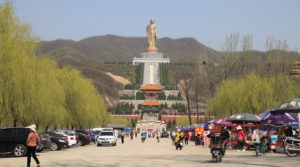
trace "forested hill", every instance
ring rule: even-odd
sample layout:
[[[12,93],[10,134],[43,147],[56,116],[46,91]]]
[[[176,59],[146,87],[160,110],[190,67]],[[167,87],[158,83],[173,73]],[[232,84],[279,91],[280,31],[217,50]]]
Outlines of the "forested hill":
[[[100,92],[106,96],[106,102],[115,101],[119,90],[123,88],[122,84],[119,83],[112,79],[106,72],[110,72],[116,75],[124,77],[131,81],[134,81],[134,67],[121,65],[108,65],[103,62],[112,61],[121,62],[119,61],[131,62],[135,56],[138,56],[140,52],[145,52],[147,47],[146,38],[136,37],[124,37],[112,35],[107,35],[103,36],[90,37],[79,41],[65,40],[61,39],[52,41],[43,41],[41,42],[39,51],[40,55],[45,55],[53,58],[58,61],[59,65],[62,66],[70,65],[82,71],[85,76],[93,80],[96,86],[100,91]],[[213,60],[217,58],[219,53],[213,49],[209,48],[192,38],[173,39],[167,38],[158,39],[158,47],[165,57],[169,57],[174,62],[188,61],[192,62],[199,61],[203,58]]]
[[[61,50],[67,48],[72,52],[78,52],[86,56],[92,57],[97,59],[103,62],[104,61],[118,60],[121,61],[132,61],[132,58],[138,55],[142,52],[145,52],[147,48],[146,38],[132,37],[124,37],[112,35],[108,35],[104,36],[100,36],[90,37],[79,41],[65,40],[46,41],[42,42],[41,49],[41,53],[46,54],[51,54],[54,50],[56,51]],[[157,46],[162,53],[163,53],[165,57],[169,57],[173,61],[195,61],[199,60],[200,53],[205,57],[210,57],[210,59],[215,59],[218,54],[218,52],[200,43],[192,38],[171,39],[169,38],[160,38],[158,42]]]
[[[98,36],[86,38],[80,41],[64,40],[63,39],[51,41],[42,41],[40,44],[39,54],[48,56],[53,58],[62,66],[70,65],[82,71],[85,76],[93,80],[96,86],[105,97],[107,102],[116,102],[119,90],[123,88],[122,84],[118,82],[106,73],[109,72],[117,76],[121,76],[134,83],[134,66],[118,65],[113,65],[105,64],[105,62],[131,62],[134,56],[138,56],[140,52],[145,52],[147,47],[146,38],[138,37],[124,37],[112,35],[106,35],[104,36]],[[198,62],[207,61],[211,63],[223,63],[222,54],[225,53],[214,50],[204,45],[192,38],[170,39],[172,38],[160,38],[157,45],[160,52],[164,53],[164,57],[170,57],[172,62]],[[247,54],[247,62],[254,63],[263,62],[267,62],[268,56],[267,52],[253,51],[249,51]],[[292,60],[299,59],[299,54],[296,54]],[[278,52],[282,56],[287,54],[282,54]],[[181,79],[175,76],[174,76],[176,79]],[[176,71],[173,75],[177,75]]]

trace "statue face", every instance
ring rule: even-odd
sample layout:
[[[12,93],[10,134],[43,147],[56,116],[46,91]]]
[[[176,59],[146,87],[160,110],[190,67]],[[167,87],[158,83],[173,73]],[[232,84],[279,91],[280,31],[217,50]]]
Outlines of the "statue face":
[[[151,25],[152,24],[154,24],[154,19],[152,17],[150,20]]]

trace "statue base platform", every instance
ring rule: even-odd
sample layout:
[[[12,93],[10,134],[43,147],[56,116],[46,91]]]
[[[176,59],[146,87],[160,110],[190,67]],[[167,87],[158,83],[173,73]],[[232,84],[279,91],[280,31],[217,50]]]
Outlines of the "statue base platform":
[[[157,52],[160,51],[156,48],[148,48],[148,52]]]
[[[143,52],[145,53],[140,53],[140,55],[139,56],[134,58],[133,61],[133,65],[140,64],[138,63],[143,63],[144,65],[143,81],[143,85],[151,84],[155,84],[160,85],[159,68],[159,64],[162,63],[170,63],[170,58],[164,58],[162,53],[156,52]]]

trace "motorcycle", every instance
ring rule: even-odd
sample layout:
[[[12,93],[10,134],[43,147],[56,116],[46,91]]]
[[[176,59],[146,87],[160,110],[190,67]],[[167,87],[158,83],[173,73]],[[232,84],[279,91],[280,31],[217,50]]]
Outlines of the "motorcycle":
[[[288,156],[293,157],[294,157],[300,154],[300,138],[290,137],[286,137],[286,139],[284,141],[284,146],[285,152]]]
[[[199,136],[198,136],[196,137],[195,138],[195,143],[196,147],[198,145],[204,145],[204,142],[203,137]]]
[[[183,146],[184,145],[183,140],[178,141],[175,145],[177,151],[179,149],[182,150]]]
[[[220,134],[216,134],[212,136],[210,136],[211,140],[210,148],[211,150],[210,149],[212,156],[212,161],[215,162],[221,162],[223,157],[225,154],[225,150],[226,150],[224,145],[223,143],[223,139],[222,141],[221,136]]]

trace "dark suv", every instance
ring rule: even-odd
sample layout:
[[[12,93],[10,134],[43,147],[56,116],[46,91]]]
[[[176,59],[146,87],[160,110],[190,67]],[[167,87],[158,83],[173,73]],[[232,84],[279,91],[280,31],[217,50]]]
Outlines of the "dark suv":
[[[77,140],[77,144],[80,146],[82,146],[90,144],[91,140],[90,136],[87,131],[83,130],[76,130],[75,132]]]
[[[26,143],[29,132],[30,134],[30,129],[26,128],[3,128],[5,129],[0,129],[0,152],[3,153],[8,152],[13,153],[16,157],[25,156],[27,152]]]

